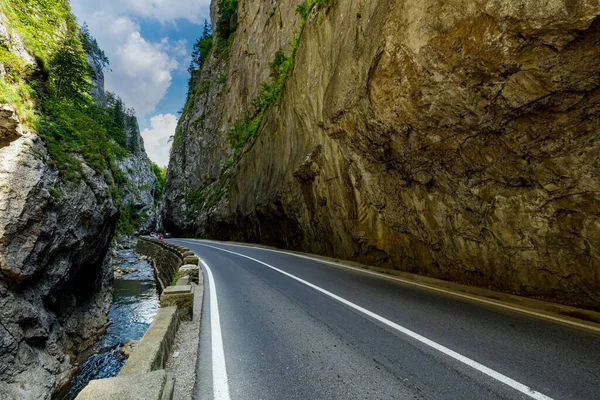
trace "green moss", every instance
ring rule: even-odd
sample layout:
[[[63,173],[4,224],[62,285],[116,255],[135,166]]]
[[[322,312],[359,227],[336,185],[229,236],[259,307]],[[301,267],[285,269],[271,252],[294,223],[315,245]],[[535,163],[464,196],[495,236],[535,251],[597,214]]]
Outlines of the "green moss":
[[[164,189],[166,182],[166,169],[159,166],[152,161],[152,169],[155,175],[156,179],[154,190],[154,198],[156,202],[160,201],[163,195]]]
[[[210,88],[210,82],[207,80],[203,80],[205,81],[202,81],[196,93],[198,95],[204,94],[208,92]]]
[[[176,285],[178,280],[179,280],[179,275],[177,271],[174,275],[170,284],[170,286],[174,286]]]
[[[50,194],[55,200],[56,202],[60,202],[64,197],[64,194],[61,188],[49,187],[47,189]]]
[[[128,205],[121,206],[120,211],[119,218],[117,226],[117,232],[123,235],[127,235],[128,236],[139,230],[140,226],[146,222],[148,218],[147,214],[139,209],[131,201]]]

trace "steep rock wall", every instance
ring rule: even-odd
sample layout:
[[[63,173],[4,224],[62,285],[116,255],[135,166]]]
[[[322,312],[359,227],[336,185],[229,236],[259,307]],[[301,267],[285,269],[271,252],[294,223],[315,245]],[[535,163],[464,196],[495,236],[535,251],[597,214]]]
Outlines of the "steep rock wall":
[[[123,193],[121,197],[121,206],[132,208],[146,216],[145,220],[139,229],[146,230],[153,230],[157,224],[157,209],[154,199],[154,195],[156,180],[149,157],[146,152],[134,109],[125,110],[122,123],[125,131],[125,144],[128,149],[128,154],[117,162],[117,166],[127,179],[122,185]],[[88,54],[87,60],[91,73],[92,88],[90,93],[98,105],[105,107],[109,106],[104,86],[104,72],[102,67],[95,58]]]
[[[127,141],[130,145],[132,149],[128,155],[117,163],[118,168],[126,175],[127,181],[124,186],[124,194],[122,197],[122,207],[134,207],[138,212],[143,213],[146,217],[140,228],[142,230],[154,230],[157,224],[157,206],[154,200],[154,194],[156,182],[156,177],[152,169],[151,161],[146,153],[136,117],[129,114],[126,118],[126,124],[125,128],[127,135]]]
[[[240,5],[238,27],[229,60],[209,59],[191,91],[208,79],[209,91],[191,98],[180,121],[169,167],[165,198],[164,227],[181,234],[273,244],[586,307],[600,308],[600,90],[600,3],[594,0],[509,0],[343,1],[328,7],[314,7],[300,39],[294,69],[287,79],[281,100],[267,111],[257,135],[246,144],[243,154],[223,179],[222,171],[231,154],[226,134],[240,116],[253,110],[250,102],[269,75],[269,65],[279,47],[286,50],[298,27],[294,1],[265,2],[249,0]],[[223,188],[224,195],[195,208],[190,203],[190,192]],[[228,74],[225,91],[219,84],[222,73]]]
[[[4,399],[47,399],[59,383],[68,379],[74,357],[93,343],[99,329],[105,324],[112,293],[112,270],[107,252],[113,235],[118,213],[103,176],[83,165],[85,179],[77,183],[65,183],[49,162],[50,158],[42,140],[34,133],[26,133],[0,149],[0,397]]]
[[[72,155],[80,164],[76,179],[67,179],[57,167],[58,163],[51,155],[45,141],[32,129],[32,115],[18,115],[17,110],[28,109],[23,105],[32,99],[1,96],[11,104],[0,104],[0,399],[47,399],[70,379],[76,357],[93,344],[107,323],[107,314],[111,303],[113,273],[109,250],[119,215],[119,205],[114,200],[115,178],[107,163],[105,171],[90,168],[81,155]],[[0,62],[0,77],[3,90],[11,91],[18,83],[16,65],[26,63],[22,77],[43,87],[46,73],[40,69],[43,64],[40,58],[32,56],[15,28],[18,24],[0,12],[0,50],[3,56]],[[97,65],[92,65],[94,72],[92,93],[100,104],[105,104],[102,69]],[[43,5],[60,15],[68,14],[68,2]],[[126,168],[125,176],[135,183],[144,179],[134,176],[139,170]],[[50,33],[46,38],[55,40],[64,36]],[[64,28],[58,18],[54,23],[58,31]],[[134,132],[136,140],[140,140],[136,122]],[[21,124],[21,117],[29,118],[28,124]],[[34,111],[41,114],[45,110],[41,106]],[[35,8],[40,4],[26,3]],[[142,160],[146,154],[138,154]]]

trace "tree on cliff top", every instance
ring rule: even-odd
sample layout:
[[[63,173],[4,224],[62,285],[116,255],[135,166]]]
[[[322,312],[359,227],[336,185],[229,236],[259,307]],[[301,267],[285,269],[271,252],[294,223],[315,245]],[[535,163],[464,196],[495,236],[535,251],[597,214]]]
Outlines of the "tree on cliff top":
[[[191,73],[201,69],[209,54],[212,47],[212,30],[210,25],[206,19],[204,25],[203,33],[196,41],[193,47],[191,64],[188,70]]]
[[[79,30],[73,18],[66,21],[67,30],[58,44],[57,49],[51,57],[49,61],[51,82],[54,96],[60,99],[69,101],[75,104],[84,104],[88,103],[90,98],[89,93],[91,87],[91,83],[88,75],[89,71],[83,47],[79,38]]]
[[[104,52],[99,46],[96,39],[92,36],[89,30],[87,23],[84,23],[80,31],[80,39],[84,49],[87,54],[103,69],[108,69],[110,62],[108,58]]]
[[[219,0],[218,15],[216,26],[216,31],[218,38],[228,42],[231,35],[236,31],[238,24],[238,0]]]

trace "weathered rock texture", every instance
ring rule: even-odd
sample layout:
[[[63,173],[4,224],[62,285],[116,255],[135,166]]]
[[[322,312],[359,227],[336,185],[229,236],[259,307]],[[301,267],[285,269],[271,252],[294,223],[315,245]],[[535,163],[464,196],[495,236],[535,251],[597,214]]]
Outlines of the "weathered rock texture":
[[[259,242],[318,253],[588,307],[600,309],[600,3],[596,0],[440,0],[340,1],[327,10],[314,8],[301,37],[293,72],[288,76],[281,101],[266,113],[256,138],[247,144],[239,162],[233,168],[222,200],[193,213],[185,194],[213,185],[231,152],[225,136],[236,119],[248,111],[261,81],[269,81],[269,65],[278,49],[286,49],[300,21],[294,12],[297,2],[248,0],[240,4],[239,23],[229,61],[209,60],[196,84],[209,79],[209,92],[191,97],[179,127],[169,167],[164,212],[165,228],[182,234]],[[225,90],[219,85],[218,76],[225,71],[228,78]]]
[[[117,166],[127,178],[123,186],[124,193],[121,199],[121,206],[130,207],[147,216],[141,230],[153,230],[157,224],[157,214],[154,196],[156,177],[152,169],[151,162],[146,152],[136,116],[133,110],[126,110],[123,123],[126,134],[126,146],[129,150],[127,156],[117,162]],[[91,95],[97,103],[103,106],[107,107],[107,98],[104,87],[104,73],[101,65],[88,54],[87,60],[91,73],[92,88]]]
[[[105,174],[99,174],[83,162],[81,178],[76,182],[65,181],[54,166],[44,142],[37,134],[22,126],[13,106],[0,103],[0,399],[47,399],[70,378],[74,357],[94,343],[100,330],[105,326],[112,297],[113,273],[108,252],[118,219],[118,204],[114,203],[109,185],[114,179],[107,170]],[[32,66],[36,63],[23,46],[23,42],[14,30],[7,28],[6,17],[0,13],[0,44]],[[146,185],[147,177],[138,177],[137,159],[150,165],[140,145],[137,153],[122,162],[122,167],[134,189],[142,186],[151,192],[153,183]],[[104,96],[102,72],[99,67],[93,94]],[[137,123],[129,135],[140,141]],[[151,194],[149,204],[153,204]]]
[[[97,332],[106,322],[106,316],[111,300],[112,271],[107,253],[117,220],[117,211],[103,176],[83,165],[85,179],[77,183],[65,183],[54,168],[50,166],[48,153],[41,139],[33,133],[27,133],[0,149],[0,399],[47,399],[60,382],[68,378],[73,357],[93,343]]]
[[[118,168],[127,176],[127,182],[124,186],[124,194],[122,198],[122,206],[126,206],[133,207],[141,213],[145,214],[147,218],[141,227],[144,230],[154,230],[157,224],[157,220],[156,205],[154,199],[154,194],[156,181],[156,177],[152,169],[151,162],[145,151],[143,140],[141,136],[137,120],[134,116],[126,116],[126,123],[127,141],[132,149],[128,155],[117,163]]]

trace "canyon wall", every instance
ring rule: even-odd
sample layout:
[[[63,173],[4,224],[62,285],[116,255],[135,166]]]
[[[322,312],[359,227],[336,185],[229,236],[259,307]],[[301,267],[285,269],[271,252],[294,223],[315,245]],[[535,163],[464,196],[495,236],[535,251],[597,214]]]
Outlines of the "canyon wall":
[[[30,48],[60,50],[62,45],[54,42],[67,35],[65,26],[71,21],[68,3],[56,2],[46,8],[28,12],[3,7],[0,17],[0,334],[0,399],[47,399],[71,378],[74,360],[95,342],[107,323],[107,315],[112,299],[113,272],[109,250],[117,227],[120,205],[135,201],[153,206],[152,189],[154,177],[133,116],[125,134],[126,141],[138,141],[137,151],[122,157],[85,147],[100,144],[101,133],[91,128],[91,141],[76,130],[67,130],[75,126],[89,127],[94,122],[68,100],[49,99],[51,84],[47,59],[35,54]],[[102,70],[89,56],[87,60],[93,72],[92,95],[101,106],[106,106]],[[36,36],[21,37],[18,29],[32,14],[46,31],[34,30],[35,34],[44,35],[44,47],[36,46]],[[59,131],[62,135],[60,140],[54,142],[51,133]],[[77,141],[71,141],[67,133],[77,135]],[[22,7],[39,7],[35,1]],[[117,147],[111,138],[104,143]],[[82,51],[81,44],[75,41],[77,51]],[[116,182],[120,168],[122,183]],[[109,156],[120,162],[115,167]],[[35,130],[45,128],[45,136]],[[42,18],[46,12],[53,18]],[[87,73],[83,64],[82,75]]]
[[[163,218],[165,228],[179,235],[257,242],[321,254],[600,310],[600,3],[596,0],[389,0],[309,1],[305,22],[296,11],[298,1],[240,1],[236,28],[229,52],[214,47],[203,68],[192,76],[188,100],[175,137],[168,173]],[[262,82],[273,83],[273,63],[280,49],[294,63],[276,100],[260,116],[260,103],[252,100],[264,93]],[[246,119],[259,124],[239,151],[231,137]],[[213,21],[219,21],[218,2],[213,1]]]

